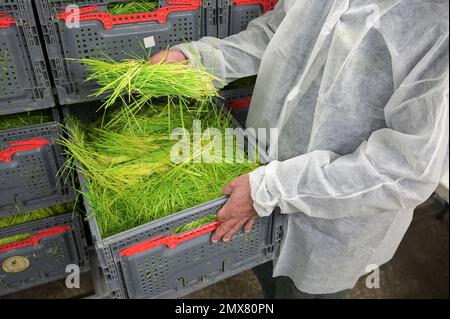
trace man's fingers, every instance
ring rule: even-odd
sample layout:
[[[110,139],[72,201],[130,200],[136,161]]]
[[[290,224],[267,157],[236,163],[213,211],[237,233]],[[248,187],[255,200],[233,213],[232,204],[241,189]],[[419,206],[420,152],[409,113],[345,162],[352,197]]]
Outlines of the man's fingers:
[[[211,238],[213,243],[216,243],[220,241],[224,235],[228,233],[231,228],[236,224],[236,220],[230,220],[221,224],[216,230]]]
[[[231,228],[223,237],[223,241],[226,242],[228,242],[237,231],[243,226],[246,221],[244,220],[242,220],[238,222],[233,226]]]
[[[224,222],[225,222],[232,217],[230,215],[229,213],[229,209],[228,208],[229,206],[228,201],[219,211],[217,214],[217,220],[223,223]]]
[[[244,227],[244,231],[247,233],[249,233],[252,229],[254,224],[258,217],[256,216],[251,218],[246,222],[246,223]]]

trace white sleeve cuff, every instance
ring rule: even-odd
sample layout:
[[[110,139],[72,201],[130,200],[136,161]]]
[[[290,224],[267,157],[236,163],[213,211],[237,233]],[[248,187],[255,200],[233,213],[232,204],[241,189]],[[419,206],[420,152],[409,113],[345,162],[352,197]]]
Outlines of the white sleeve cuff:
[[[253,205],[257,213],[261,217],[265,217],[271,215],[274,210],[279,204],[279,196],[273,192],[269,191],[267,185],[266,170],[267,166],[263,166],[258,168],[249,174],[249,178],[251,190],[251,196],[253,200]]]
[[[188,59],[189,64],[196,65],[194,66],[200,67],[199,58],[194,56],[197,53],[195,53],[191,43],[191,47],[189,47],[189,44],[179,44],[169,48],[172,50],[176,50],[182,52],[184,56]]]

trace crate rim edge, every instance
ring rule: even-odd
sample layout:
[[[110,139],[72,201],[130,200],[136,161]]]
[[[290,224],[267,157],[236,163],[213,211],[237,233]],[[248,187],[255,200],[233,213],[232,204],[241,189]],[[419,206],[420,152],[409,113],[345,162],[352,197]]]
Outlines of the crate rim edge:
[[[63,219],[66,217],[71,216],[71,221],[75,220],[77,216],[82,216],[81,212],[77,209],[76,211],[72,212],[65,212],[61,214],[56,215],[43,218],[29,221],[24,223],[6,227],[0,228],[0,233],[8,231],[10,231],[15,228],[20,227],[25,227],[30,226],[37,222],[43,222],[47,220],[48,219],[53,219],[51,218],[58,219]]]
[[[50,121],[39,124],[36,124],[28,125],[17,127],[10,128],[2,130],[0,130],[0,133],[8,133],[11,131],[22,129],[26,129],[30,128],[31,129],[36,128],[43,125],[56,125],[56,127],[60,126],[60,124],[62,124],[55,120]],[[20,113],[16,113],[14,114],[4,115],[7,116],[16,115]],[[3,115],[0,115],[0,119],[2,116]]]

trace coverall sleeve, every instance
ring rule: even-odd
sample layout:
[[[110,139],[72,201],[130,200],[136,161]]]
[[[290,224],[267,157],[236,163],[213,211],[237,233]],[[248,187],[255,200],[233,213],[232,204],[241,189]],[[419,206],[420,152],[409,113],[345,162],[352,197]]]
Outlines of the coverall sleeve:
[[[222,80],[225,84],[241,78],[257,74],[263,54],[266,49],[276,30],[281,23],[285,16],[284,5],[283,7],[284,0],[280,0],[273,10],[267,12],[263,15],[250,22],[247,29],[235,35],[222,39],[207,37],[185,44],[175,45],[172,49],[179,50],[183,52],[185,56],[189,58],[192,63],[200,62],[210,73]]]
[[[341,156],[330,151],[322,150],[315,151],[284,161],[274,161],[250,173],[251,192],[255,208],[260,216],[268,216],[278,205],[285,214],[301,212],[312,217],[329,219],[412,209],[429,197],[436,188],[443,173],[448,170],[447,164],[449,141],[449,105],[448,36],[432,47],[403,80],[386,105],[384,111],[387,128],[377,130],[352,153]]]

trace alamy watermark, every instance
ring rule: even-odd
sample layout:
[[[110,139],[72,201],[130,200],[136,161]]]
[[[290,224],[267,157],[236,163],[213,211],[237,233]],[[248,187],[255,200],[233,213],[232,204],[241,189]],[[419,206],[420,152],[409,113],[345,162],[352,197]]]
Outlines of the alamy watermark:
[[[382,17],[380,7],[376,4],[372,4],[367,7],[371,9],[371,14],[369,14],[366,18],[365,23],[368,28],[373,28],[371,27],[378,29],[380,28],[380,18]]]
[[[66,13],[68,13],[66,20],[66,27],[69,29],[76,29],[80,28],[80,18],[79,20],[80,14],[80,9],[79,5],[71,4],[66,7]]]
[[[365,284],[368,289],[376,289],[380,288],[380,273],[379,266],[375,264],[369,264],[368,266],[367,264],[365,271],[367,275],[365,280]]]
[[[81,273],[80,268],[78,265],[74,264],[70,264],[66,266],[66,273],[68,273],[67,278],[66,276],[65,284],[68,289],[79,289],[80,287],[80,277]]]
[[[278,133],[278,129],[272,128],[268,130],[264,129],[257,129],[249,128],[245,129],[239,128],[229,128],[221,129],[210,127],[202,130],[202,124],[200,120],[194,120],[191,132],[185,128],[177,128],[173,129],[170,136],[171,140],[176,140],[171,150],[170,155],[171,161],[176,164],[185,163],[232,163],[257,162],[261,155],[261,151],[266,152],[268,145],[277,145]],[[272,150],[271,155],[271,160],[277,160],[277,152]]]

